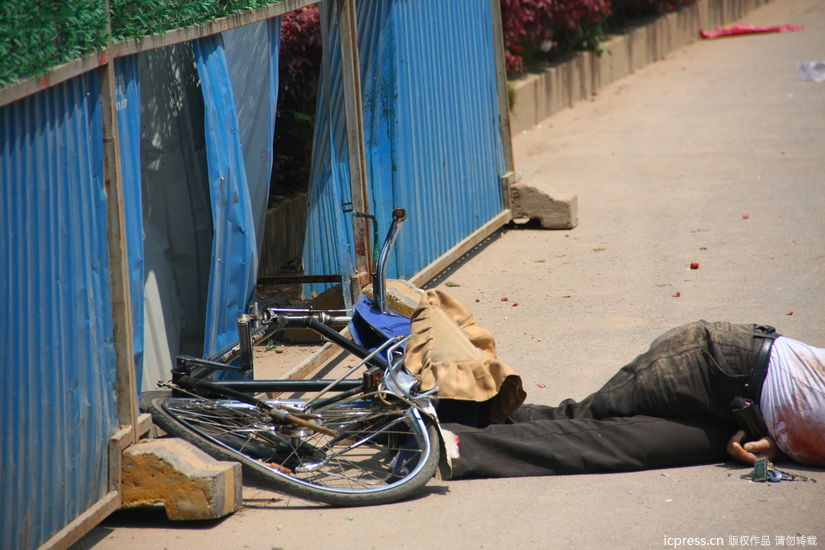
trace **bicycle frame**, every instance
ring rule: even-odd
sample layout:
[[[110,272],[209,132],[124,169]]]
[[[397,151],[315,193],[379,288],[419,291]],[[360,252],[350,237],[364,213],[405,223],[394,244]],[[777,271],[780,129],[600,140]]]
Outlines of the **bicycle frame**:
[[[177,356],[172,381],[175,386],[182,381],[202,380],[216,370],[240,372],[248,372],[253,368],[252,349],[254,345],[272,336],[276,331],[287,328],[306,328],[362,360],[355,367],[368,366],[361,379],[342,378],[336,379],[294,380],[290,379],[272,380],[217,381],[207,383],[215,391],[239,392],[243,394],[297,392],[342,392],[318,403],[327,404],[353,395],[375,391],[381,381],[389,374],[391,392],[406,400],[410,398],[408,381],[400,382],[395,379],[399,376],[401,359],[400,349],[409,334],[409,319],[388,310],[386,296],[386,271],[392,249],[407,213],[400,208],[393,211],[391,224],[381,249],[373,277],[374,301],[362,295],[354,307],[351,317],[333,316],[326,312],[302,312],[303,314],[283,314],[277,309],[268,310],[263,316],[243,315],[238,319],[239,341],[205,359],[188,356]],[[329,326],[330,322],[348,320],[353,339],[349,339]],[[263,321],[263,326],[254,329],[250,326],[257,320]],[[389,358],[394,355],[398,357],[394,365]]]

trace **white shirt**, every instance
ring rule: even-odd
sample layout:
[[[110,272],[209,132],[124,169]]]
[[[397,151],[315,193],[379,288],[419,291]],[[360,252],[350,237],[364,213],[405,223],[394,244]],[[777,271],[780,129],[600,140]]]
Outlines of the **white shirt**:
[[[773,344],[769,361],[768,372],[763,385],[760,406],[770,434],[784,453],[799,463],[817,466],[825,466],[825,349],[817,348],[786,337],[778,337]]]

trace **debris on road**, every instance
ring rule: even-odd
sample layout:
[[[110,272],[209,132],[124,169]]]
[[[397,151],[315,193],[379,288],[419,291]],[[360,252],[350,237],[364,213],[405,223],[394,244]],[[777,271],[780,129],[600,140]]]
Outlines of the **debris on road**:
[[[803,25],[793,25],[789,24],[769,26],[754,26],[744,23],[739,23],[726,27],[718,27],[710,31],[703,30],[699,31],[702,38],[709,39],[724,37],[743,35],[767,33],[780,33],[797,31],[805,29]]]
[[[809,61],[805,62],[801,62],[797,63],[797,67],[799,74],[802,79],[817,82],[821,82],[825,81],[825,61]]]

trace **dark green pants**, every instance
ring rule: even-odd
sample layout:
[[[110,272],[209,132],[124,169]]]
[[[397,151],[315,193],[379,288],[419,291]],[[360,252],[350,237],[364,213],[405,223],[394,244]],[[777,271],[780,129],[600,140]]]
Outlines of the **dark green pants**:
[[[444,424],[445,428],[459,435],[461,460],[452,477],[499,477],[625,471],[713,462],[724,459],[726,443],[736,429],[728,407],[732,398],[740,394],[753,367],[758,343],[753,336],[765,334],[759,326],[698,322],[672,329],[655,340],[648,350],[623,368],[600,389],[580,402],[565,400],[556,407],[524,404],[507,423],[490,425],[481,429],[453,423]]]

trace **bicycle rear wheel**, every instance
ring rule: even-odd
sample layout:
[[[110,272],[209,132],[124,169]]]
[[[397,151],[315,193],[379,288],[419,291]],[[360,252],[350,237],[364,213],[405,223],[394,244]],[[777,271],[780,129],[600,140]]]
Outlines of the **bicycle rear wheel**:
[[[415,409],[403,404],[386,404],[376,400],[364,399],[334,405],[319,411],[313,421],[334,432],[334,437],[291,425],[274,423],[271,416],[246,403],[225,399],[185,398],[172,397],[170,392],[144,392],[141,398],[142,408],[151,413],[156,424],[169,433],[187,440],[217,459],[241,461],[245,475],[285,493],[329,504],[350,506],[378,504],[409,498],[419,492],[434,475],[438,464],[439,446],[435,427]],[[301,411],[304,402],[272,400],[270,404],[284,404]]]

